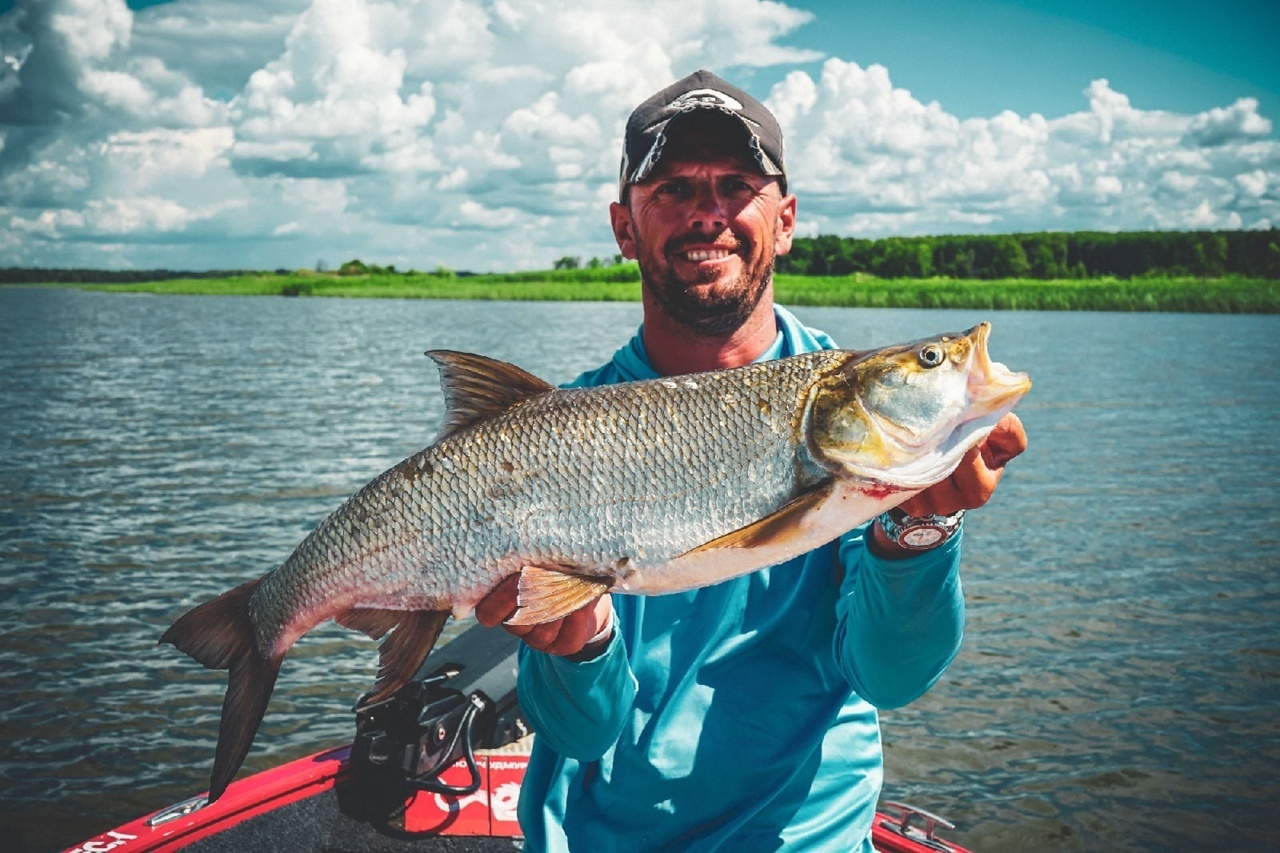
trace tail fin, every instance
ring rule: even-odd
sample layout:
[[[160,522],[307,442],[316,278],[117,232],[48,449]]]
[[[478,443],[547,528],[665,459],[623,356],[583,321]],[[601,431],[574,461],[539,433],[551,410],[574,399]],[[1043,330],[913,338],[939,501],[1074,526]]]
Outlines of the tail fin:
[[[231,590],[191,610],[175,622],[161,638],[160,642],[174,645],[208,668],[229,669],[229,685],[224,701],[214,765],[210,784],[209,801],[213,802],[222,795],[245,758],[264,715],[276,680],[283,655],[272,659],[264,658],[256,648],[255,633],[249,610],[249,601],[261,578]]]

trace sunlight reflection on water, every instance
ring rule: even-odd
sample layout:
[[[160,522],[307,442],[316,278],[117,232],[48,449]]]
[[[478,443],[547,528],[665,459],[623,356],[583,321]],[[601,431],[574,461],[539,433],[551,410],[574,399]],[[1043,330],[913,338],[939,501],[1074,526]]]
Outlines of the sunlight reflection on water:
[[[957,840],[979,850],[1208,848],[1226,827],[1245,847],[1268,839],[1279,800],[1280,655],[1276,415],[1280,368],[1280,320],[1268,317],[802,309],[797,314],[847,344],[870,347],[992,319],[992,356],[1032,375],[1036,386],[1020,408],[1033,446],[1011,469],[995,502],[966,521],[967,638],[963,651],[941,682],[919,702],[884,714],[888,797],[917,802],[958,822]],[[4,837],[36,850],[74,841],[205,787],[225,680],[155,641],[184,609],[275,566],[317,522],[364,482],[433,439],[442,399],[426,348],[470,349],[512,361],[557,383],[606,360],[638,322],[638,306],[109,296],[57,290],[0,289],[0,674],[0,775]],[[292,651],[246,769],[261,769],[352,736],[351,705],[373,680],[375,645],[329,624],[314,631]]]

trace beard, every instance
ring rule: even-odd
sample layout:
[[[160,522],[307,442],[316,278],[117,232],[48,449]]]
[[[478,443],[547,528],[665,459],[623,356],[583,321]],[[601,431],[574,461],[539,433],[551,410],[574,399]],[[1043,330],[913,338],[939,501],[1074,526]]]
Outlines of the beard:
[[[774,256],[770,251],[754,265],[744,269],[741,274],[712,288],[693,289],[677,278],[670,266],[661,262],[646,262],[643,251],[640,255],[640,268],[643,285],[670,318],[698,337],[724,338],[741,328],[760,303],[772,282]],[[708,285],[717,283],[718,274],[710,269],[695,284]],[[740,238],[736,251],[743,257],[751,257],[751,246]],[[667,247],[669,251],[680,251],[680,240]]]

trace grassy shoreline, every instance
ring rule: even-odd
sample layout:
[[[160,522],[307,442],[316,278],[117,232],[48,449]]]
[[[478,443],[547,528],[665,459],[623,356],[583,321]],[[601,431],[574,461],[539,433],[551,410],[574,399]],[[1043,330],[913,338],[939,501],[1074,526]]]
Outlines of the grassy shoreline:
[[[883,279],[863,275],[829,278],[779,274],[775,281],[778,302],[791,305],[884,308],[945,308],[1013,310],[1147,311],[1205,313],[1280,313],[1280,280],[1232,277],[1213,279],[1188,278],[1082,279],[1047,280]],[[594,270],[574,270],[458,277],[422,273],[343,276],[303,271],[284,274],[269,273],[205,279],[185,279],[117,284],[48,285],[106,292],[169,294],[302,296],[353,298],[396,298],[564,301],[639,301],[640,289],[633,264]]]

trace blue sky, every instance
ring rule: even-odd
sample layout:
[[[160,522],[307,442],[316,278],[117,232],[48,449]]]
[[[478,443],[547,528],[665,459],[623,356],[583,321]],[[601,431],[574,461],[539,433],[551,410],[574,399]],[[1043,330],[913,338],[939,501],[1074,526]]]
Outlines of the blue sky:
[[[874,237],[901,234],[1274,227],[1280,216],[1280,63],[1275,61],[1280,4],[1156,2],[844,2],[733,0],[232,0],[125,3],[116,0],[0,0],[0,266],[259,268],[333,266],[353,256],[402,268],[545,269],[559,256],[612,256],[606,209],[615,190],[620,133],[631,105],[698,66],[712,69],[767,101],[787,131],[789,172],[800,199],[801,232]]]
[[[1105,77],[1139,107],[1192,113],[1227,104],[1242,96],[1259,98],[1264,116],[1280,119],[1280,2],[1210,2],[1182,0],[1095,0],[999,2],[946,2],[942,0],[839,2],[800,0],[789,4],[813,12],[816,22],[800,29],[790,41],[865,64],[880,63],[889,67],[895,82],[924,101],[936,100],[960,117],[991,116],[1004,109],[1056,117],[1081,109],[1083,88],[1093,79]]]

